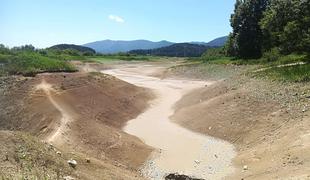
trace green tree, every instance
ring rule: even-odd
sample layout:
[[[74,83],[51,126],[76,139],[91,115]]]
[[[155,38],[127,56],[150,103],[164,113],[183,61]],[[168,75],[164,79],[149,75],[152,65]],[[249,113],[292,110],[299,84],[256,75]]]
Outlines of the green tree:
[[[236,42],[236,37],[238,33],[240,30],[241,19],[241,15],[240,14],[241,10],[240,10],[243,3],[241,0],[237,0],[235,4],[234,13],[231,15],[230,24],[233,29],[233,32],[229,34],[228,40],[225,46],[226,51],[227,55],[233,56],[237,56],[238,48],[238,46]]]
[[[232,14],[231,19],[231,24],[233,31],[228,42],[228,52],[230,55],[234,55],[238,57],[247,59],[252,58],[258,58],[262,56],[263,34],[260,25],[260,21],[263,17],[263,14],[269,4],[269,0],[237,0],[235,6],[234,14]]]
[[[264,43],[265,49],[270,49],[274,47],[279,47],[282,53],[287,54],[295,52],[310,52],[310,0],[273,0],[268,8],[264,14],[264,18],[262,19],[260,24],[264,34],[264,38],[266,43]]]

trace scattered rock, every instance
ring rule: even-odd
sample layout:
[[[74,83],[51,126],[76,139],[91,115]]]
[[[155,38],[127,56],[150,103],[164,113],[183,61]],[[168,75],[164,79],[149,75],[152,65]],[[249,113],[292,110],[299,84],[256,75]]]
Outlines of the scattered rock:
[[[60,156],[61,156],[62,153],[59,151],[57,151],[56,154]]]
[[[70,176],[66,176],[62,179],[67,180],[74,180],[74,178]]]
[[[243,170],[248,170],[248,166],[246,165],[244,165],[243,168]]]
[[[200,164],[200,161],[198,160],[193,161],[197,164]]]
[[[90,159],[88,158],[86,158],[86,162],[89,163],[90,163]]]
[[[170,174],[165,177],[165,180],[202,180],[204,179],[193,178],[185,175],[181,175],[174,173],[176,174]]]
[[[77,166],[77,162],[74,160],[72,159],[67,161],[70,166],[74,168]]]
[[[4,161],[8,161],[9,159],[7,152],[5,153],[5,157]]]
[[[53,144],[49,144],[49,148],[50,150],[54,150],[54,148]]]

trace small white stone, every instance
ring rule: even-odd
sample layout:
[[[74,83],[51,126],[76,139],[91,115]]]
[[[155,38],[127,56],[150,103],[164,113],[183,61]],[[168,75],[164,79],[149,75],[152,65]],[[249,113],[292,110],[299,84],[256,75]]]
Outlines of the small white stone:
[[[66,176],[65,175],[64,180],[74,180],[74,178],[70,176]]]
[[[70,166],[74,168],[76,167],[77,163],[75,160],[72,159],[67,161]]]

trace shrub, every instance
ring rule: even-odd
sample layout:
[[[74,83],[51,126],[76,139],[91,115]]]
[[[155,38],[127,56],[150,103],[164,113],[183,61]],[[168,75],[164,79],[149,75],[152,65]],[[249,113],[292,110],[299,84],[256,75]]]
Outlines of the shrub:
[[[225,52],[223,48],[210,48],[212,49],[208,49],[202,56],[203,61],[211,61],[223,58],[225,57]]]
[[[272,48],[272,49],[264,53],[262,59],[267,62],[274,62],[278,60],[279,60],[279,59],[281,56],[280,52],[278,48]]]

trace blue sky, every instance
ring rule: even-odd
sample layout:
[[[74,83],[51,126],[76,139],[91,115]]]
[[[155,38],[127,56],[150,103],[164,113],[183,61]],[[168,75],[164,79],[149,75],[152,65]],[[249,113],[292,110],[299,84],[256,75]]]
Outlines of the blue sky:
[[[175,42],[202,41],[208,41],[221,36],[227,35],[231,30],[229,23],[230,14],[232,13],[235,0],[0,0],[0,43],[4,44],[11,47],[26,44],[33,44],[34,46],[42,48],[61,43],[83,44],[89,42],[106,39],[119,40],[125,40],[146,39],[154,41],[167,40]]]

